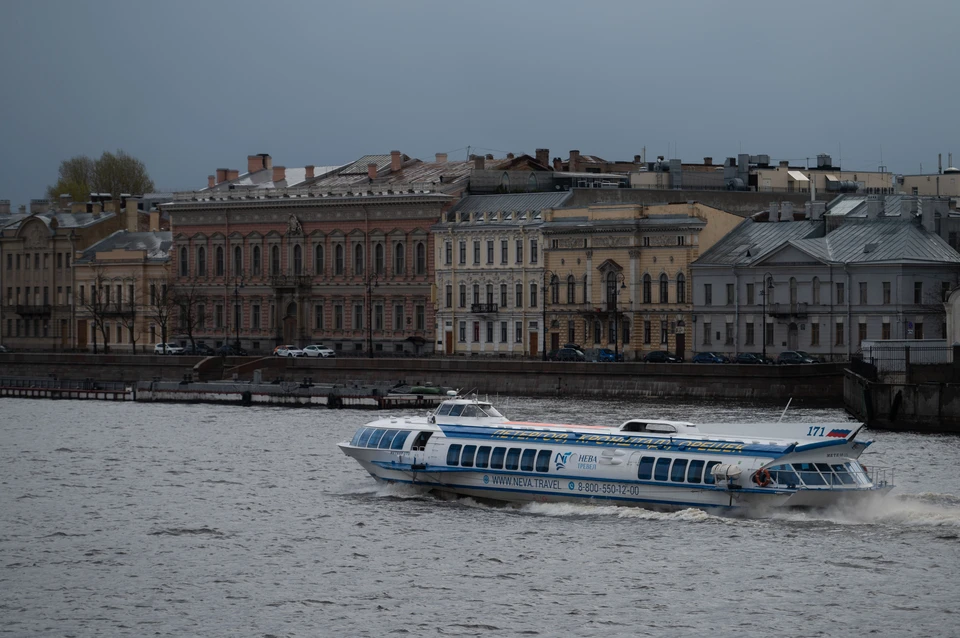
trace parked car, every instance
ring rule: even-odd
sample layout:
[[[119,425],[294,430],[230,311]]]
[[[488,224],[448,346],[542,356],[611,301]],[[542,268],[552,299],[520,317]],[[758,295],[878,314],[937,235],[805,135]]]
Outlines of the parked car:
[[[174,343],[159,343],[155,345],[154,354],[179,355],[185,351],[182,347]]]
[[[586,357],[584,353],[578,349],[565,347],[557,350],[555,361],[586,361]]]
[[[730,360],[724,355],[718,353],[708,352],[701,352],[693,356],[692,363],[730,363]]]
[[[607,348],[602,348],[597,351],[597,361],[602,362],[620,362],[624,361],[623,354],[622,352],[616,352]]]
[[[818,363],[819,361],[805,352],[801,351],[784,351],[779,354],[777,358],[777,364],[805,364]]]
[[[305,352],[295,345],[279,345],[274,350],[274,355],[284,357],[296,357],[303,356]]]
[[[188,344],[183,350],[183,354],[187,355],[206,356],[212,356],[216,354],[215,350],[204,343],[198,343],[194,346],[193,344]]]
[[[311,344],[302,349],[304,356],[310,357],[333,358],[337,357],[335,351],[322,344]]]
[[[7,353],[8,351],[5,346],[1,345],[0,346],[0,353]]]
[[[676,355],[667,351],[653,351],[646,354],[643,359],[644,362],[661,363],[678,363],[683,361]]]
[[[580,345],[572,343],[567,343],[562,345],[563,348],[570,348],[575,349],[579,351],[584,352],[584,348]]]
[[[740,364],[774,364],[773,360],[760,354],[752,353],[740,353],[735,357],[734,362]]]
[[[247,351],[241,347],[240,349],[234,344],[224,344],[215,351],[218,356],[247,356]]]

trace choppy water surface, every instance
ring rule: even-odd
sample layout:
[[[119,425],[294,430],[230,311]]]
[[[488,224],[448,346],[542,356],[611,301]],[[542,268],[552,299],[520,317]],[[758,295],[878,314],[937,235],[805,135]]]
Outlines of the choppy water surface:
[[[844,636],[944,636],[960,634],[960,580],[960,438],[868,432],[875,442],[864,462],[898,467],[896,495],[855,511],[787,513],[763,520],[727,519],[692,510],[669,514],[601,505],[531,505],[518,508],[484,506],[468,500],[443,501],[402,489],[380,487],[334,445],[375,415],[368,412],[182,405],[145,405],[0,399],[0,632],[12,635],[303,636],[461,635],[466,636]],[[499,403],[510,418],[541,418],[565,422],[614,423],[638,414],[706,421],[777,419],[780,410],[732,404],[639,403],[513,399]],[[791,410],[792,420],[845,420],[840,410]]]

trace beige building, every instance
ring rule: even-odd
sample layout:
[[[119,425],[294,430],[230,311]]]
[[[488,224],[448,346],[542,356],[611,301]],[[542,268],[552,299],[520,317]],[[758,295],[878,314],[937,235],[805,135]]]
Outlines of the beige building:
[[[591,349],[607,348],[624,353],[624,360],[636,360],[652,350],[669,350],[687,358],[694,347],[687,335],[691,322],[692,297],[689,264],[742,221],[742,217],[695,202],[681,204],[649,205],[603,205],[544,211],[542,228],[545,264],[547,349],[554,350],[569,342]]]
[[[165,289],[170,279],[168,269],[173,234],[169,231],[132,232],[121,229],[76,255],[74,266],[77,348],[104,352],[107,345],[109,352],[152,352],[155,344],[162,340],[162,326],[158,326],[157,313],[170,316],[170,305],[162,302],[166,298]]]
[[[960,169],[949,167],[940,174],[901,175],[897,177],[899,193],[926,196],[937,196],[955,198],[960,197]]]

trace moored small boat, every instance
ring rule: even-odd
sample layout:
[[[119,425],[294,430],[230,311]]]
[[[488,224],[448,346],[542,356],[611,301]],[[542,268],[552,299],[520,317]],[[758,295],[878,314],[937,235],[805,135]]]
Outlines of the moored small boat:
[[[893,486],[892,469],[874,467],[869,470],[857,461],[870,442],[856,441],[861,424],[695,424],[684,422],[637,418],[612,427],[509,421],[491,403],[474,398],[451,397],[426,417],[383,417],[360,428],[351,439],[338,446],[379,481],[420,486],[442,493],[508,502],[564,502],[594,499],[618,504],[667,509],[694,507],[736,511],[764,507],[820,507],[856,501],[891,490]]]

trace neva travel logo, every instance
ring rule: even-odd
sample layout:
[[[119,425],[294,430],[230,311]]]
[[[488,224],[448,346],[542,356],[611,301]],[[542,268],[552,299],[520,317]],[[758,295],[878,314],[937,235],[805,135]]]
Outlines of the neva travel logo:
[[[557,470],[563,469],[568,461],[572,453],[571,452],[561,453],[558,452],[555,456],[554,462]]]

